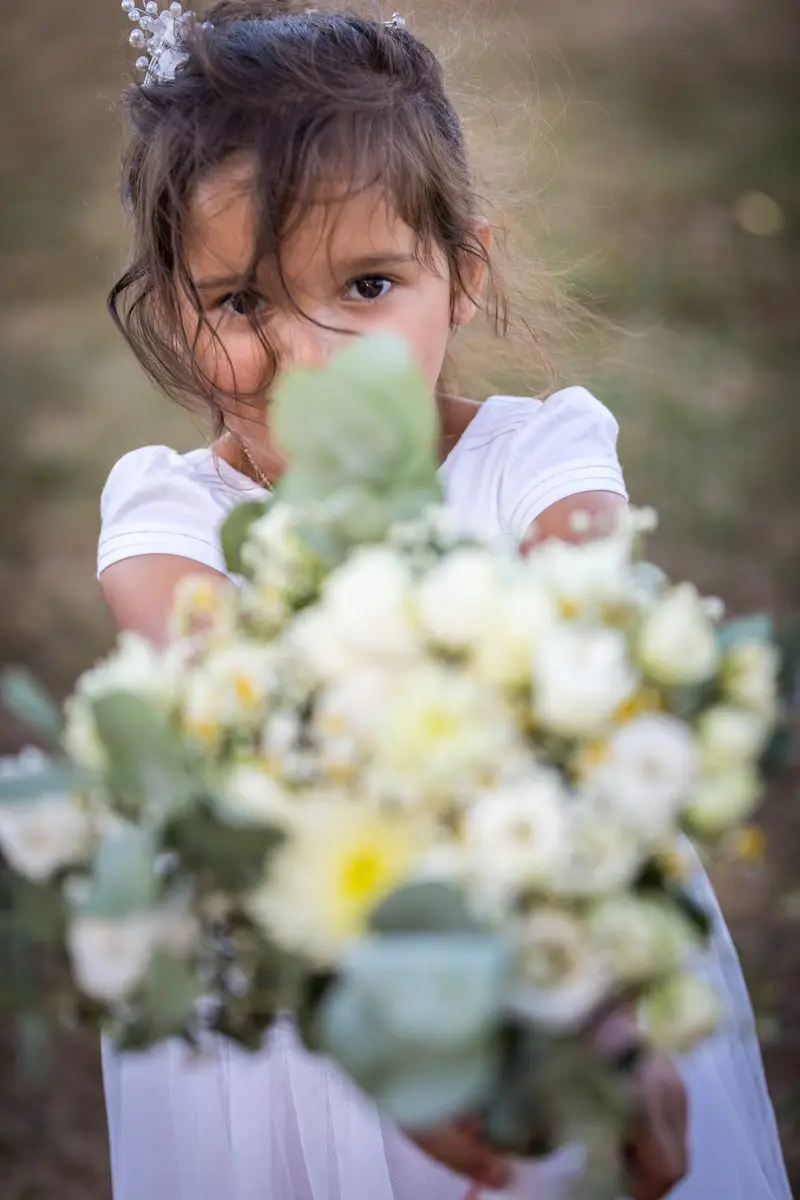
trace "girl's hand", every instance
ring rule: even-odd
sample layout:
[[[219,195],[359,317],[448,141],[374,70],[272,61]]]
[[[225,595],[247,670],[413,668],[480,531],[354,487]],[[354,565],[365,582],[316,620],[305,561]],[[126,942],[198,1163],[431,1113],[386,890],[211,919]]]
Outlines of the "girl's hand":
[[[688,1144],[688,1108],[685,1088],[672,1061],[665,1055],[648,1054],[642,1060],[635,1074],[641,1110],[622,1149],[627,1173],[627,1187],[631,1200],[663,1200],[686,1175],[689,1167]],[[635,1054],[640,1045],[635,1020],[624,1008],[613,1013],[602,1021],[595,1033],[597,1047],[604,1056],[619,1059]]]
[[[479,1121],[475,1118],[463,1118],[433,1130],[407,1134],[415,1144],[429,1156],[458,1174],[474,1181],[479,1188],[502,1189],[511,1183],[511,1168],[506,1160],[488,1147],[481,1139]],[[475,1194],[480,1195],[479,1189]]]
[[[689,1162],[687,1139],[688,1125],[688,1109],[685,1088],[673,1063],[664,1055],[651,1055],[644,1061],[637,1074],[643,1109],[632,1130],[624,1151],[631,1200],[662,1200],[688,1174]]]

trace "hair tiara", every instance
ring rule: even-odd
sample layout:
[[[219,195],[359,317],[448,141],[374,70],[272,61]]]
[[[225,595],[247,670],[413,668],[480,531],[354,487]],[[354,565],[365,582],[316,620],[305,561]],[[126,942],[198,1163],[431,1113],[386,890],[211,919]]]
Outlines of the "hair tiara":
[[[189,57],[183,44],[186,31],[197,18],[193,12],[184,10],[182,4],[175,0],[166,8],[160,9],[157,0],[148,0],[143,9],[138,8],[135,0],[122,0],[121,7],[135,27],[130,36],[130,44],[142,52],[134,65],[143,77],[144,86],[172,81],[180,67]],[[406,20],[398,13],[394,13],[390,20],[383,23],[388,29],[406,29]],[[199,28],[208,29],[213,27],[210,22],[202,22]]]

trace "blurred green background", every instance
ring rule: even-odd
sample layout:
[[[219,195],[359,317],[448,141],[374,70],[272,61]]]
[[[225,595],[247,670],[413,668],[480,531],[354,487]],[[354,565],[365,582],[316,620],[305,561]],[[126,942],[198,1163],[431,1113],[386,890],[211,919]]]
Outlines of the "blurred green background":
[[[797,57],[800,11],[793,0],[478,0],[467,5],[418,0],[410,20],[447,58],[457,91],[465,97],[476,143],[511,148],[514,170],[503,167],[502,189],[516,195],[515,216],[569,290],[604,320],[598,328],[577,324],[563,373],[599,393],[621,420],[621,454],[633,497],[660,509],[657,559],[743,611],[765,606],[782,613],[800,601],[798,343],[800,239],[800,88]],[[122,262],[125,234],[116,195],[121,117],[113,110],[132,57],[125,44],[129,28],[114,0],[37,0],[4,9],[0,56],[0,246],[0,403],[3,455],[0,476],[0,661],[24,661],[60,693],[108,643],[112,633],[94,579],[99,491],[115,458],[132,447],[156,441],[188,449],[200,436],[187,419],[149,389],[104,315],[104,293]],[[732,868],[717,881],[759,1009],[766,1058],[792,1176],[800,1181],[800,816],[796,773],[775,788],[765,809],[766,859]],[[0,1196],[5,1200],[98,1200],[110,1193],[97,1050],[88,1037],[63,1037],[48,1085],[32,1092],[15,1083],[9,1038],[0,1038]],[[18,747],[23,732],[0,718],[0,752]],[[533,390],[531,380],[499,375],[495,389]]]

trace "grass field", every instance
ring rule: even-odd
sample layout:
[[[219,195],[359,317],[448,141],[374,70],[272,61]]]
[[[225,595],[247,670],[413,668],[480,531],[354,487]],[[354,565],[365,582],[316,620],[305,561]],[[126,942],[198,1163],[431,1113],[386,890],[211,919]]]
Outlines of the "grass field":
[[[798,11],[790,0],[518,0],[516,4],[476,0],[466,5],[417,0],[409,21],[446,54],[478,147],[477,158],[488,181],[498,173],[512,225],[597,322],[580,321],[554,348],[563,378],[586,383],[612,407],[622,424],[621,451],[633,497],[661,510],[658,558],[742,611],[764,606],[783,612],[800,599],[798,529],[800,419],[798,326],[800,86],[796,69]],[[26,661],[60,693],[107,644],[112,633],[93,578],[99,491],[110,467],[123,450],[154,441],[185,447],[197,442],[197,430],[144,383],[104,317],[104,294],[123,258],[124,232],[115,195],[120,116],[112,109],[129,65],[127,26],[113,0],[39,0],[4,13],[0,55],[0,172],[0,408],[4,451],[0,485],[0,661]],[[800,1189],[800,938],[788,893],[800,898],[800,809],[795,777],[776,789],[766,808],[767,860],[761,866],[738,869],[718,882],[762,1016],[765,1050],[788,1156]],[[98,1200],[109,1193],[96,1049],[87,1039],[64,1038],[48,1091],[27,1095],[10,1084],[0,1092],[0,1196],[5,1200]],[[535,378],[501,367],[491,382],[496,390],[535,391]],[[0,723],[0,750],[16,747],[22,731]],[[0,1080],[11,1077],[10,1047],[4,1042]]]

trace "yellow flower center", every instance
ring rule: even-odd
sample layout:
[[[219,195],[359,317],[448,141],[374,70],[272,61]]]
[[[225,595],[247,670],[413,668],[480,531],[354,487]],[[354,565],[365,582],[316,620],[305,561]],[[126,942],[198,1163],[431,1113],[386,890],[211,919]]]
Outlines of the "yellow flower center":
[[[746,862],[756,864],[763,861],[766,848],[765,834],[761,828],[752,825],[745,827],[738,831],[734,844],[737,857]]]
[[[459,720],[457,715],[450,710],[433,708],[422,714],[422,723],[425,733],[431,738],[438,741],[452,738],[459,733]]]
[[[617,724],[625,724],[644,714],[660,711],[661,703],[658,694],[654,689],[646,688],[641,688],[618,708],[613,716]]]
[[[386,859],[376,848],[363,847],[358,849],[343,863],[340,881],[342,897],[348,902],[362,903],[375,893],[387,880],[388,875]]]
[[[244,708],[251,708],[255,707],[259,700],[259,693],[251,678],[244,675],[240,675],[234,678],[234,688],[237,698]]]
[[[562,597],[559,602],[558,607],[559,614],[562,620],[567,621],[571,621],[578,618],[581,612],[578,602],[573,599]]]

